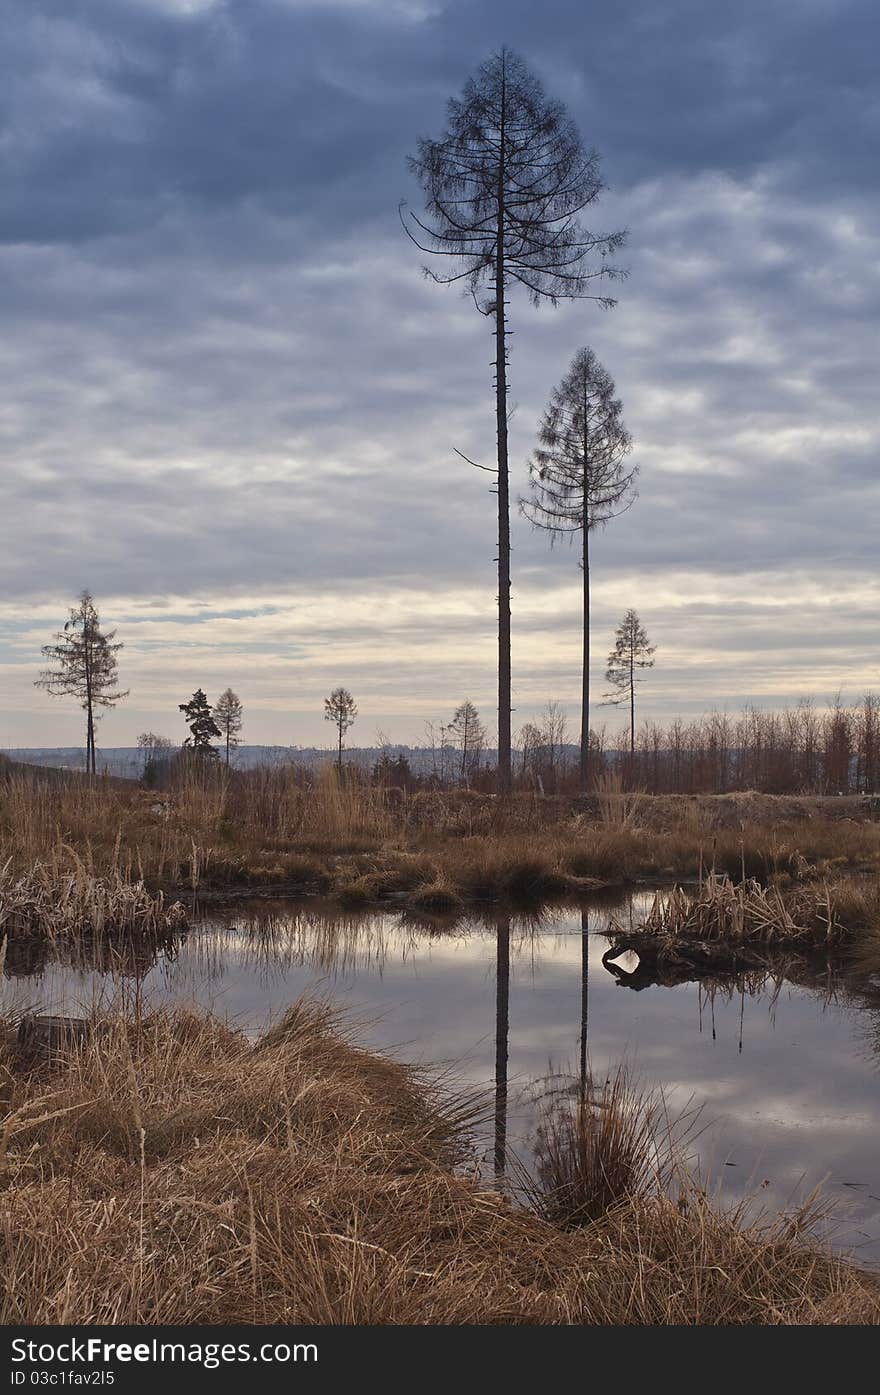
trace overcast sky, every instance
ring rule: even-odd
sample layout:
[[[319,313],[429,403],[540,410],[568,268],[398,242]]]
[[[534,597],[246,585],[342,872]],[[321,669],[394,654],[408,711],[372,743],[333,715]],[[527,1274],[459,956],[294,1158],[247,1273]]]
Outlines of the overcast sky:
[[[6,0],[0,59],[0,440],[4,483],[0,530],[0,746],[65,745],[83,740],[77,706],[33,689],[43,645],[85,585],[124,644],[120,677],[132,696],[100,725],[102,745],[130,744],[143,728],[183,736],[177,705],[200,684],[212,698],[230,683],[243,697],[248,741],[311,744],[328,740],[321,699],[337,683],[352,688],[362,713],[350,739],[370,745],[379,726],[397,740],[417,740],[467,694],[495,725],[495,497],[452,448],[489,461],[494,445],[490,326],[457,291],[428,284],[398,222],[398,200],[420,201],[405,162],[419,136],[441,134],[446,101],[500,43],[517,49],[601,153],[608,191],[590,215],[596,230],[630,229],[618,307],[607,313],[588,303],[537,310],[513,296],[511,380],[513,486],[522,489],[540,410],[578,347],[591,344],[616,380],[642,473],[639,502],[595,541],[595,689],[623,609],[635,606],[658,649],[641,696],[648,717],[880,688],[880,490],[877,335],[880,300],[878,10],[875,0],[757,0],[728,7],[699,0],[527,0]],[[514,521],[514,728],[552,697],[576,710],[579,650],[577,557]]]

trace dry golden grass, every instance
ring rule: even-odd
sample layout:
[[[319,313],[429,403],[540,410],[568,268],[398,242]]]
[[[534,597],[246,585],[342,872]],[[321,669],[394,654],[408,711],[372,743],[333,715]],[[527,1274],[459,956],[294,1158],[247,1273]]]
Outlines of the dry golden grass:
[[[858,878],[840,878],[831,885],[830,891],[836,914],[849,932],[849,956],[853,969],[858,973],[871,976],[880,973],[880,877]]]
[[[21,875],[38,861],[59,875],[69,870],[71,847],[90,875],[144,881],[149,888],[223,895],[231,888],[270,887],[291,893],[341,890],[349,904],[360,904],[438,884],[465,901],[525,901],[577,891],[584,878],[617,883],[636,877],[696,877],[708,869],[762,880],[832,875],[855,866],[880,871],[880,821],[865,814],[857,800],[800,800],[755,795],[682,797],[629,794],[610,784],[588,802],[520,794],[506,801],[468,791],[404,793],[357,784],[328,767],[311,786],[290,766],[231,773],[195,764],[183,770],[173,790],[156,794],[126,782],[0,766],[0,855]]]
[[[557,1225],[569,1228],[600,1220],[615,1207],[664,1196],[676,1172],[681,1175],[681,1190],[691,1191],[682,1154],[698,1117],[686,1110],[678,1116],[669,1115],[661,1090],[644,1090],[631,1077],[626,1065],[621,1065],[600,1084],[588,1075],[574,1099],[555,1100],[546,1110],[538,1126],[535,1175],[526,1179],[524,1188],[536,1210]]]
[[[774,955],[785,954],[798,958],[842,952],[850,966],[859,972],[872,972],[880,961],[880,881],[873,877],[845,877],[828,882],[809,877],[803,880],[784,879],[766,886],[750,878],[737,882],[712,870],[693,891],[679,886],[655,892],[650,908],[635,927],[612,919],[611,928],[616,952],[629,947],[639,952],[642,972],[690,969],[708,973],[727,965],[730,969],[757,967]]]
[[[61,946],[81,936],[97,943],[109,939],[165,936],[186,929],[187,919],[183,906],[177,901],[167,906],[162,892],[151,894],[142,883],[125,880],[117,870],[105,877],[92,876],[71,849],[68,870],[62,871],[57,862],[51,867],[37,863],[24,874],[16,876],[9,860],[0,870],[0,927],[10,943],[20,939],[39,936]]]
[[[680,886],[655,892],[651,905],[636,926],[611,919],[615,955],[624,949],[635,949],[640,958],[639,975],[658,981],[673,981],[678,972],[685,977],[758,968],[781,955],[790,957],[790,973],[796,961],[835,954],[857,972],[872,972],[880,961],[880,885],[875,878],[844,877],[828,883],[811,877],[800,881],[787,878],[767,886],[748,878],[738,882],[712,871],[692,891]]]
[[[846,933],[837,915],[827,886],[817,887],[810,885],[786,893],[776,886],[765,887],[750,878],[737,883],[712,871],[693,893],[677,886],[668,892],[657,892],[640,926],[640,932],[648,936],[705,942],[722,941],[733,946],[745,943],[757,943],[771,950],[778,946],[837,945]]]
[[[4,1278],[0,1322],[10,1323],[829,1323],[878,1322],[880,1307],[875,1280],[809,1244],[797,1219],[750,1225],[720,1213],[695,1189],[677,1200],[636,1195],[579,1230],[564,1230],[479,1188],[450,1170],[457,1134],[413,1072],[359,1050],[341,1036],[325,1011],[300,1003],[256,1045],[207,1017],[177,1013],[103,1024],[85,1045],[28,1076],[16,1071],[7,1046],[3,1079],[5,1118],[0,1139],[3,1197],[0,1237]]]
[[[880,877],[857,878],[845,877],[833,881],[828,888],[835,915],[849,932],[866,931],[880,936]]]
[[[407,897],[407,908],[413,911],[434,915],[451,915],[462,910],[463,906],[462,897],[447,875],[442,871],[438,871],[431,879],[420,882]]]

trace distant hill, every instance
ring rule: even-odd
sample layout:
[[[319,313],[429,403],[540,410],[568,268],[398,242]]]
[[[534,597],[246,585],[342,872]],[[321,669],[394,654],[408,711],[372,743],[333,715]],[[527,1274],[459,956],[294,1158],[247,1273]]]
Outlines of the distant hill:
[[[242,769],[293,762],[311,768],[336,759],[334,750],[294,746],[242,745],[231,755],[231,764]],[[383,747],[347,748],[343,755],[347,763],[370,769],[385,751],[394,760],[403,754],[415,774],[428,774],[432,768],[432,753],[430,749],[396,744]],[[36,766],[79,770],[85,768],[85,754],[83,748],[6,748],[4,753],[13,760]],[[144,766],[144,752],[135,747],[101,748],[97,753],[98,769],[113,775],[139,780]],[[483,755],[483,762],[495,765],[497,752],[488,748]],[[566,748],[573,756],[576,747]]]

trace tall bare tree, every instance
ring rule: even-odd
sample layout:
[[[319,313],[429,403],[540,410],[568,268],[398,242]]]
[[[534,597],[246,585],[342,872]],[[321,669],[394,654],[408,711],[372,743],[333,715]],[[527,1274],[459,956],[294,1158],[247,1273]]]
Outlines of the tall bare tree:
[[[522,286],[534,305],[570,298],[594,299],[607,308],[615,303],[609,296],[593,293],[597,281],[623,275],[610,258],[624,244],[624,233],[594,234],[584,227],[579,216],[598,199],[603,189],[597,152],[584,148],[577,130],[563,106],[547,97],[541,84],[517,55],[504,47],[487,60],[466,84],[461,97],[448,102],[446,130],[439,140],[422,139],[411,165],[425,192],[428,222],[412,213],[401,214],[407,234],[423,252],[456,258],[461,266],[445,275],[425,270],[435,282],[466,284],[479,311],[494,321],[497,458],[499,655],[498,668],[499,788],[505,794],[511,787],[510,557],[508,433],[508,351],[507,294],[513,283]]]
[[[338,742],[337,751],[337,765],[340,773],[342,769],[342,755],[345,734],[353,724],[357,716],[358,710],[354,699],[349,691],[344,687],[340,686],[334,690],[324,703],[325,710],[324,715],[326,720],[332,722],[336,725]]]
[[[536,528],[549,532],[552,542],[562,537],[580,537],[583,598],[582,643],[582,685],[579,787],[582,794],[587,792],[590,781],[590,532],[629,508],[634,499],[637,467],[625,468],[633,443],[623,421],[621,401],[615,397],[615,383],[590,347],[578,350],[563,381],[554,389],[539,428],[539,443],[530,465],[530,496],[520,502],[523,513]]]
[[[631,761],[635,751],[635,689],[638,682],[642,681],[637,675],[640,670],[654,666],[653,656],[657,646],[652,646],[635,610],[629,608],[615,634],[615,647],[609,655],[606,677],[613,690],[605,697],[605,705],[617,705],[628,702],[630,709],[630,755]]]
[[[218,726],[225,745],[225,766],[229,767],[230,750],[236,748],[239,744],[243,721],[243,710],[241,701],[238,696],[231,688],[227,687],[214,705],[213,716]]]
[[[44,646],[42,652],[50,666],[41,673],[35,684],[53,695],[77,697],[86,715],[86,768],[92,774],[96,773],[95,725],[97,720],[96,709],[112,707],[129,693],[118,689],[117,654],[123,647],[122,642],[114,642],[116,630],[104,634],[100,626],[100,618],[89,590],[84,590],[76,607],[72,608],[62,630],[55,635],[56,644]]]

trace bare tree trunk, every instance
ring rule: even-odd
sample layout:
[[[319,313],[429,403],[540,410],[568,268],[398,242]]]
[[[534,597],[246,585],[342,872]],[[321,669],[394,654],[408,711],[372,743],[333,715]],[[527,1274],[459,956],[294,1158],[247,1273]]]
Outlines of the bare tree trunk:
[[[495,1101],[494,1136],[494,1170],[497,1180],[502,1177],[506,1168],[506,1149],[508,1073],[510,933],[510,917],[498,920],[496,932],[497,945],[496,978]]]
[[[581,916],[582,952],[581,975],[581,1023],[580,1046],[580,1081],[581,1103],[585,1102],[586,1096],[588,1045],[588,1009],[589,987],[589,913],[582,909]]]
[[[88,624],[83,625],[86,690],[87,735],[86,766],[87,774],[96,774],[93,700],[92,667],[90,636],[88,632]]]
[[[589,768],[590,760],[589,739],[590,717],[590,590],[589,525],[589,518],[585,507],[585,513],[583,531],[583,645],[582,668],[582,696],[580,774],[579,788],[582,795],[588,794],[590,772]]]
[[[340,776],[342,772],[342,758],[343,736],[343,730],[341,721],[338,728],[338,748],[337,765]]]
[[[630,754],[634,765],[635,738],[634,737],[635,728],[634,721],[634,647],[632,647],[630,657]]]
[[[495,346],[498,489],[498,594],[499,616],[498,727],[498,781],[500,794],[508,794],[511,788],[511,646],[509,482],[507,405],[504,218],[505,210],[505,158],[506,90],[502,76],[502,86],[497,207],[497,232],[495,262]]]

